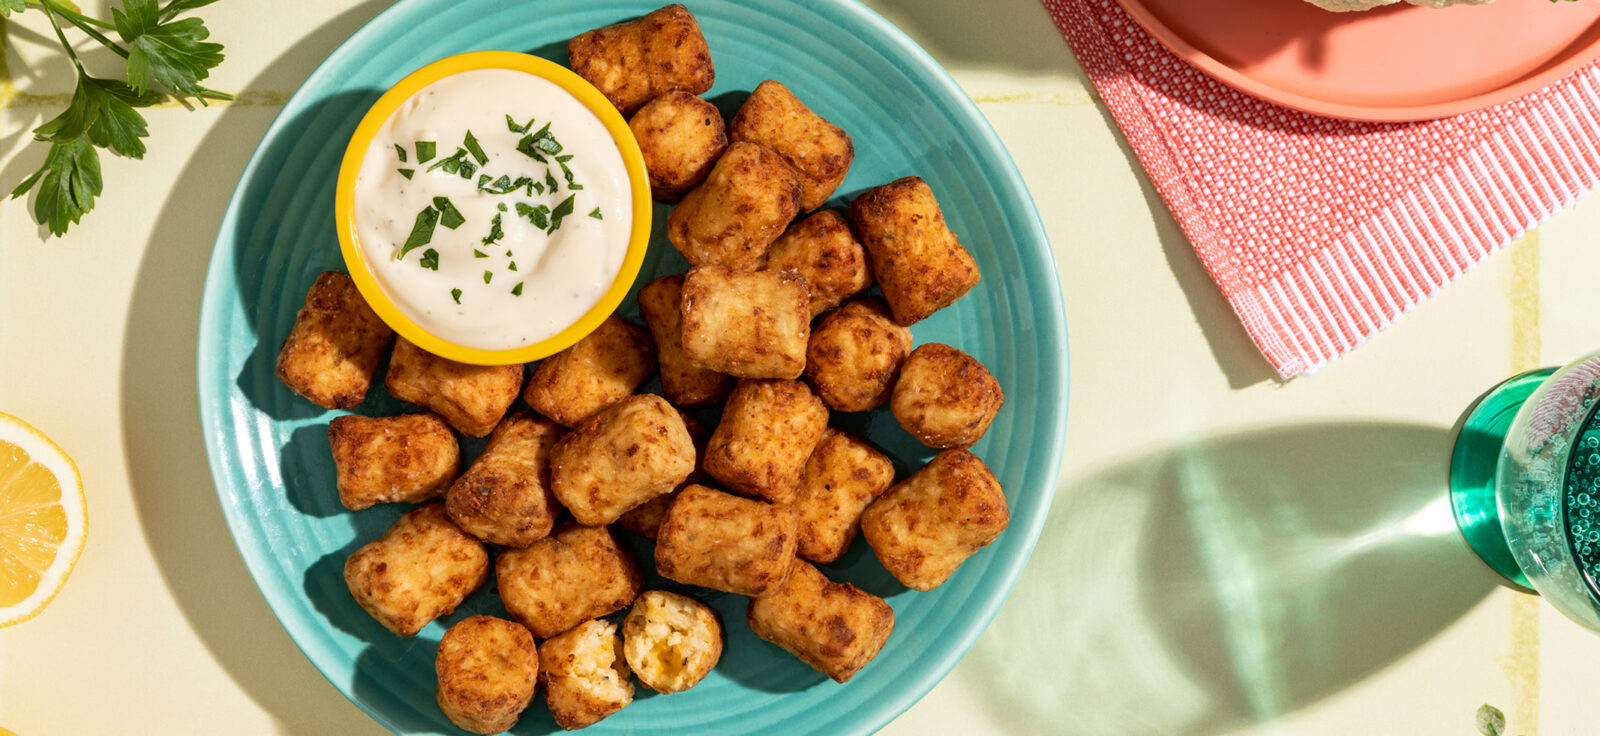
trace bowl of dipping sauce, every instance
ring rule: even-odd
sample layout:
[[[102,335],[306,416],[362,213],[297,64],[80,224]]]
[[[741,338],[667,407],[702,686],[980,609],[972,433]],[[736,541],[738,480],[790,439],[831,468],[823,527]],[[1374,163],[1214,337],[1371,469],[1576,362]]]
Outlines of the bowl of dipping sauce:
[[[650,237],[651,197],[640,150],[624,118],[597,89],[571,71],[545,59],[515,52],[483,51],[447,57],[411,73],[380,97],[360,122],[345,152],[337,182],[335,214],[342,255],[353,280],[372,309],[400,335],[430,353],[463,363],[501,365],[534,361],[563,350],[594,330],[624,299],[640,270]]]

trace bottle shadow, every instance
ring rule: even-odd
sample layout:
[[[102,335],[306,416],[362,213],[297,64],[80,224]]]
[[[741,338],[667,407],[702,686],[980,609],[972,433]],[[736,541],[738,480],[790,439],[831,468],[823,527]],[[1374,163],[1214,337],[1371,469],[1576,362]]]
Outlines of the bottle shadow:
[[[1497,580],[1460,541],[1449,505],[1446,470],[1453,435],[1446,429],[1414,425],[1349,423],[1301,426],[1223,437],[1177,447],[1096,472],[1060,489],[1030,567],[972,656],[969,680],[996,718],[1023,733],[1036,723],[1076,723],[1083,734],[1214,734],[1268,721],[1328,697],[1405,656],[1455,621],[1494,590]],[[1044,611],[1052,617],[1049,627],[1037,623]]]

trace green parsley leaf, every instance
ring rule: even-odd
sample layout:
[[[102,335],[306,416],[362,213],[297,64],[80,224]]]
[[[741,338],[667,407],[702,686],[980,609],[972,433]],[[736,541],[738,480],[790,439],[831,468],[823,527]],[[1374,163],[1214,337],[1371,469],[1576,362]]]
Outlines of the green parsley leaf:
[[[491,177],[486,174],[479,174],[476,186],[479,191],[485,190],[485,186],[489,184]]]
[[[534,182],[531,186],[533,190],[540,194],[543,194],[545,190],[544,184],[538,182]]]
[[[564,155],[556,156],[556,161],[559,163],[563,163],[569,161],[575,157],[571,154],[566,154]]]
[[[552,155],[558,154],[563,150],[562,146],[549,131],[550,123],[548,123],[536,133],[531,136],[533,146],[544,153]]]
[[[474,258],[488,258],[489,255],[480,250],[474,249]]]
[[[456,304],[460,304],[460,298],[462,294],[462,290],[458,288],[451,289],[451,294]]]
[[[507,208],[504,202],[500,202],[496,204],[498,211],[503,212],[507,211]]]
[[[394,147],[400,162],[405,163],[408,161],[406,149],[399,144],[397,142]]]
[[[558,162],[563,172],[564,177],[567,183],[567,189],[570,191],[583,190],[583,186],[574,182],[574,175],[566,163],[558,158]]]
[[[516,146],[516,150],[542,163],[548,163],[548,161],[540,151],[537,145],[533,135],[529,134],[522,137]]]
[[[458,211],[447,197],[433,197],[433,205],[440,215],[439,224],[450,229],[455,229],[465,222],[464,216]]]
[[[415,147],[417,154],[418,163],[424,163],[433,159],[436,155],[436,143],[432,141],[419,141],[415,143]]]
[[[505,254],[508,258],[513,256],[511,255],[513,255],[512,251],[508,249],[505,253]]]
[[[543,230],[548,230],[550,223],[549,219],[550,209],[545,205],[531,206],[525,203],[519,202],[515,204],[518,215],[527,219],[537,227]]]
[[[492,271],[486,270],[483,273],[483,280],[485,284],[489,284],[491,281],[493,276]]]
[[[481,242],[485,245],[490,245],[500,240],[504,235],[502,227],[502,219],[500,214],[496,214],[491,221],[491,228],[489,234],[483,238]],[[502,205],[501,210],[505,209]]]
[[[523,283],[519,282],[512,288],[511,293],[516,296],[521,296],[523,289]]]
[[[87,138],[75,138],[68,141],[53,143],[41,167],[11,192],[12,198],[21,197],[38,182],[40,186],[34,209],[35,220],[46,225],[51,233],[58,236],[65,234],[69,225],[78,223],[84,213],[93,208],[95,199],[102,192],[103,184],[98,154]]]
[[[396,259],[400,260],[409,252],[430,242],[439,218],[438,212],[433,207],[426,207],[418,213],[414,222],[414,226]]]
[[[408,180],[411,180],[414,174],[414,169],[406,168],[401,168],[403,169],[398,169],[398,173],[402,176]]]
[[[508,129],[511,133],[526,133],[536,119],[531,117],[527,123],[519,126],[509,114],[506,114],[505,117]]]
[[[487,164],[488,157],[480,146],[478,141],[469,129],[466,131],[464,139],[464,146],[467,150],[480,165]]]
[[[508,266],[508,270],[513,271],[518,271],[515,261],[511,261]]]
[[[199,85],[223,59],[222,44],[206,42],[209,32],[201,19],[163,20],[155,0],[124,0],[121,9],[112,9],[113,22],[121,38],[131,46],[127,60],[127,81],[137,92],[149,91],[151,78],[175,93],[205,98],[210,91]]]
[[[22,12],[27,9],[26,0],[0,0],[0,16],[9,16],[14,13]]]
[[[558,188],[558,184],[551,171],[547,169],[545,182],[546,188],[550,194],[554,194]]]
[[[424,251],[419,264],[422,268],[437,271],[439,268],[439,254],[434,248],[429,248]]]
[[[599,220],[603,220],[603,216],[599,207],[597,206],[590,212],[588,216],[595,219]]]
[[[574,206],[575,194],[569,196],[554,208],[551,213],[551,222],[549,230],[552,233],[561,226],[562,219],[573,212]]]

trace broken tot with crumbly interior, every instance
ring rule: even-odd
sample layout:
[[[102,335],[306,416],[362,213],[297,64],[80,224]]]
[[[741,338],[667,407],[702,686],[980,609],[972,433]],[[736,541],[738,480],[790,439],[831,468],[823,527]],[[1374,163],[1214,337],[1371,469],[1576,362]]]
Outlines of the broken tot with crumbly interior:
[[[687,596],[662,590],[644,592],[635,602],[623,624],[624,652],[628,665],[645,685],[661,693],[674,693],[686,690],[699,683],[715,666],[723,650],[723,633],[721,624],[714,611],[707,605]]]
[[[567,632],[547,640],[539,647],[540,663],[539,679],[546,687],[546,701],[557,724],[568,731],[595,724],[631,703],[634,692],[629,669],[622,652],[623,646],[616,625],[602,619],[588,620]]]

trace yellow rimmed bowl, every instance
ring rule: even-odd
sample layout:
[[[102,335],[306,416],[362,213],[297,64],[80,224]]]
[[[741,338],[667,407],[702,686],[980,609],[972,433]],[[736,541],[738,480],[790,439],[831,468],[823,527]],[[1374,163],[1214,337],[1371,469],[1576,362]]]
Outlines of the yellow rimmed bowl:
[[[377,315],[401,336],[432,354],[460,362],[481,365],[506,365],[541,360],[570,346],[597,328],[621,304],[639,274],[650,240],[652,198],[640,148],[625,119],[598,89],[570,70],[546,59],[510,51],[478,51],[446,57],[416,70],[387,90],[364,115],[345,150],[336,185],[335,217],[343,260],[358,290]],[[617,146],[628,174],[632,220],[627,249],[617,274],[599,301],[579,318],[551,337],[523,346],[495,351],[456,344],[427,330],[405,314],[384,290],[367,261],[355,228],[355,189],[365,156],[375,136],[400,105],[426,86],[455,74],[486,69],[503,69],[523,72],[547,80],[573,96],[599,118]]]

